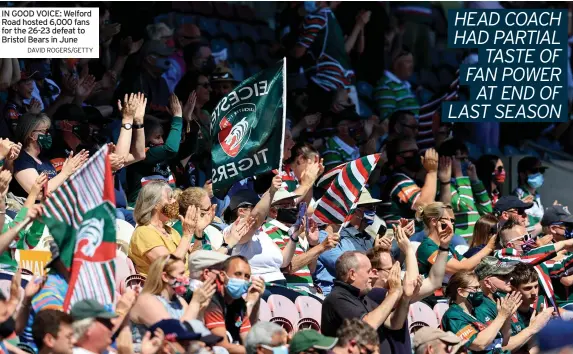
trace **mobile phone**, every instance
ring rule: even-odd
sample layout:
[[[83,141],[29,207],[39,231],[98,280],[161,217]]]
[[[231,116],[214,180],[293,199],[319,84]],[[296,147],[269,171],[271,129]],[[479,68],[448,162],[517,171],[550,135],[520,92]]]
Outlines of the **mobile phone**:
[[[307,206],[306,202],[301,202],[299,208],[298,212],[297,219],[294,226],[296,228],[300,227],[301,224],[303,219],[306,214]]]
[[[306,229],[305,231],[307,235],[310,233],[310,228],[308,215],[305,215],[305,229]]]
[[[449,226],[445,223],[441,223],[441,227],[443,231],[444,230]]]

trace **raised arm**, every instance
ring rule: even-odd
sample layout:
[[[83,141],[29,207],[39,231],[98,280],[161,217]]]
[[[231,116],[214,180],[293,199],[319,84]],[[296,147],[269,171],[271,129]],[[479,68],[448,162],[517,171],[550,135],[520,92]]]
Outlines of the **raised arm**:
[[[424,279],[419,292],[411,301],[415,302],[433,294],[435,290],[439,289],[442,285],[446,270],[446,265],[448,261],[448,251],[443,251],[449,249],[450,242],[453,237],[454,233],[452,229],[448,227],[448,228],[440,233],[440,243],[437,257],[430,270],[428,278]]]
[[[521,294],[515,292],[502,299],[497,301],[498,315],[485,329],[479,332],[468,349],[472,351],[484,351],[493,343],[499,331],[501,330],[508,318],[513,315],[521,303]]]
[[[418,198],[415,202],[413,206],[414,209],[427,204],[434,202],[436,194],[437,184],[438,158],[437,152],[433,149],[429,149],[425,151],[425,155],[422,159],[423,165],[427,172],[424,183],[423,187],[421,189],[420,194]]]
[[[452,170],[452,159],[449,157],[439,157],[439,165],[438,176],[440,184],[440,201],[447,205],[451,205],[452,197],[450,188],[451,184]]]

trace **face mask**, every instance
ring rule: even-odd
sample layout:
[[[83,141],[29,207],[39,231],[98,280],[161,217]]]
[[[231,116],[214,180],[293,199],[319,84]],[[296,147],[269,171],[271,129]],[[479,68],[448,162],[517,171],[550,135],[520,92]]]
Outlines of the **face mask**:
[[[0,338],[5,339],[7,338],[14,333],[15,329],[15,321],[14,319],[11,315],[6,321],[1,324],[0,325]]]
[[[497,184],[499,185],[504,183],[506,178],[506,174],[504,170],[501,172],[494,172],[494,179],[496,183]]]
[[[317,3],[314,1],[305,1],[304,4],[305,11],[308,13],[313,13],[318,10]]]
[[[534,238],[530,238],[530,239],[524,242],[521,246],[522,251],[525,253],[527,253],[533,249],[536,248],[536,243]]]
[[[477,292],[469,293],[467,297],[468,298],[466,298],[469,302],[474,308],[479,306],[482,304],[484,296],[482,291],[475,291]]]
[[[420,156],[410,156],[412,157],[408,157],[404,158],[404,167],[413,172],[418,172],[423,166],[421,161]]]
[[[206,75],[210,75],[215,69],[216,65],[215,60],[213,56],[210,56],[203,64],[200,72]]]
[[[507,295],[507,293],[497,290],[492,294],[495,299],[501,299],[506,297]]]
[[[177,201],[173,202],[174,203],[163,205],[161,213],[171,220],[178,218],[179,214],[179,205]]]
[[[36,62],[32,64],[31,63],[30,68],[31,72],[36,72],[35,76],[40,79],[44,79],[50,76],[51,76],[51,64],[46,62]]]
[[[274,347],[272,348],[273,354],[288,354],[289,352],[288,348],[287,347],[283,345],[284,346]]]
[[[469,164],[469,162],[465,161],[461,163],[462,174],[465,176],[467,176],[467,171]]]
[[[39,134],[37,138],[37,141],[39,146],[41,150],[47,150],[51,148],[52,144],[52,136],[48,134]]]
[[[298,210],[296,209],[282,209],[282,208],[277,211],[277,220],[281,222],[282,223],[291,225],[297,222]]]
[[[364,211],[363,214],[363,219],[366,224],[367,225],[369,226],[373,224],[374,223],[374,219],[376,214],[375,211],[370,211],[370,210],[368,211]]]
[[[203,286],[203,282],[199,280],[195,279],[190,279],[189,284],[189,288],[191,291],[195,291],[197,289],[202,287]]]
[[[535,173],[537,174],[529,175],[527,181],[527,182],[533,189],[537,189],[541,187],[543,185],[544,179],[543,175],[540,173]]]
[[[171,286],[174,291],[177,295],[181,296],[185,295],[189,287],[189,279],[186,277],[176,277],[171,284]]]
[[[238,299],[239,298],[246,293],[247,293],[249,287],[249,283],[246,280],[237,278],[229,278],[228,282],[229,283],[225,284],[225,289],[226,293],[234,299]]]

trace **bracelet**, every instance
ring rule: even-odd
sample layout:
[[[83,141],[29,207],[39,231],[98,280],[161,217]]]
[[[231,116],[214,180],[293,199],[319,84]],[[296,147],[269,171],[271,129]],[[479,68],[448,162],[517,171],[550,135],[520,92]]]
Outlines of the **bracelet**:
[[[440,181],[441,184],[446,185],[451,184],[451,181],[444,182]]]
[[[449,249],[448,248],[444,248],[440,246],[439,245],[439,250],[442,251],[449,252]]]
[[[295,234],[290,234],[292,235],[289,235],[290,240],[291,240],[296,243],[300,242],[299,241],[299,239],[297,236],[296,240],[293,236]]]

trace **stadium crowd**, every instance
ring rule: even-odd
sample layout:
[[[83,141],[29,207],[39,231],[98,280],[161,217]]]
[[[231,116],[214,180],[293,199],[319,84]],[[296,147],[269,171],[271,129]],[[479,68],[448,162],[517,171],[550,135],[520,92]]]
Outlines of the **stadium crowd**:
[[[375,354],[510,353],[572,352],[573,339],[573,217],[564,204],[542,205],[540,193],[547,167],[539,156],[525,156],[518,162],[518,187],[509,194],[502,193],[507,174],[500,155],[484,154],[473,160],[467,142],[494,148],[523,139],[550,137],[552,145],[570,133],[569,125],[545,126],[541,135],[501,134],[506,126],[492,123],[454,126],[440,121],[440,103],[467,95],[457,82],[457,71],[462,60],[477,60],[475,53],[446,51],[447,8],[485,8],[558,6],[562,4],[477,2],[442,4],[431,2],[282,2],[271,35],[248,6],[221,2],[77,3],[99,8],[100,50],[98,59],[0,59],[1,110],[0,125],[0,264],[2,280],[9,285],[0,291],[0,353],[78,354],[184,354]],[[114,178],[117,251],[114,268],[117,302],[110,306],[89,298],[75,302],[69,311],[63,306],[69,293],[70,273],[64,252],[45,223],[45,201],[107,144]],[[211,180],[211,128],[213,109],[238,83],[286,56],[287,60],[287,120],[280,173],[260,174],[235,183],[223,199],[215,197]],[[346,225],[319,225],[309,217],[328,187],[320,179],[341,165],[372,154],[381,156]],[[18,254],[27,250],[49,251],[52,261],[43,275],[21,266]],[[7,6],[48,6],[38,2],[15,3]],[[102,279],[93,279],[93,287],[104,287]]]

